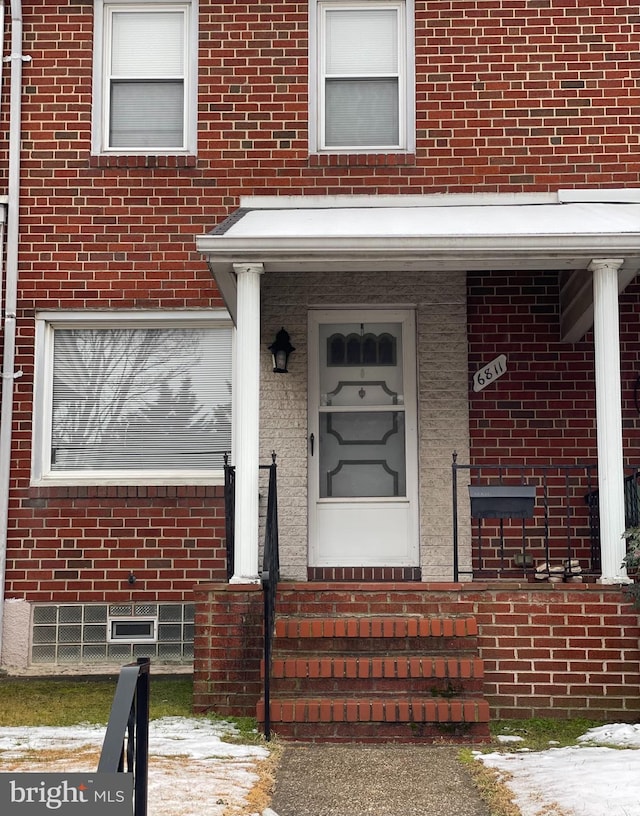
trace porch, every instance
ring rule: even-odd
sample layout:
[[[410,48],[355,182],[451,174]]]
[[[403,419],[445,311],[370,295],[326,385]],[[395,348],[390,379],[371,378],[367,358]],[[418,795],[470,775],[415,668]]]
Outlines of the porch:
[[[258,461],[274,447],[287,465],[281,563],[287,581],[346,576],[352,566],[369,575],[384,566],[384,579],[449,580],[453,577],[448,477],[452,448],[463,462],[549,461],[566,455],[566,462],[596,461],[602,489],[598,497],[600,564],[592,560],[586,569],[615,584],[624,579],[624,509],[619,298],[638,273],[639,190],[561,190],[554,194],[391,197],[364,196],[251,198],[230,218],[198,241],[237,327],[234,379],[234,462],[237,466],[236,555],[232,582],[259,581]],[[284,376],[266,353],[285,324],[295,347],[292,363]],[[457,536],[461,572],[471,576],[471,531],[461,506]],[[492,308],[482,310],[482,293],[495,291]],[[492,353],[501,361],[500,378],[490,369]],[[513,315],[505,321],[505,305],[514,302]]]
[[[524,196],[343,197],[247,199],[235,215],[198,241],[237,326],[234,406],[236,490],[234,567],[228,585],[197,587],[196,690],[198,707],[264,715],[276,731],[300,738],[483,739],[490,716],[635,716],[639,653],[637,615],[622,593],[625,523],[635,502],[637,470],[625,468],[640,430],[633,406],[622,423],[623,389],[637,378],[635,351],[621,364],[621,337],[635,338],[640,192],[588,190]],[[279,586],[268,602],[275,603],[275,621],[263,628],[259,534],[266,496],[257,465],[277,448],[281,475]],[[527,498],[526,508],[476,506],[468,484],[498,495],[511,485]],[[271,703],[261,703],[260,658],[262,633],[275,633]],[[267,351],[285,325],[295,349],[287,375],[273,365]],[[621,336],[619,302],[632,290]]]
[[[634,721],[640,713],[640,626],[638,615],[620,586],[597,584],[600,555],[594,466],[474,466],[452,462],[452,527],[456,544],[459,481],[533,486],[534,501],[523,509],[511,504],[496,508],[499,518],[484,505],[476,522],[471,569],[460,571],[460,580],[435,584],[411,581],[345,580],[297,582],[279,581],[275,458],[265,469],[269,475],[262,586],[231,584],[196,587],[195,710],[256,717],[265,729],[286,738],[310,741],[482,742],[487,739],[489,718],[547,717]],[[632,468],[624,481],[628,524],[638,523],[638,468]],[[233,497],[233,470],[228,466],[228,501]],[[453,551],[454,568],[460,559]]]

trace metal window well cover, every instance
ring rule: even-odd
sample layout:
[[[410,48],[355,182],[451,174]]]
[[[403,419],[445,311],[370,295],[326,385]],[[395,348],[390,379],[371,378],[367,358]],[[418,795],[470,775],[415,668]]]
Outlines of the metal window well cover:
[[[493,519],[508,518],[529,518],[533,516],[536,486],[520,485],[469,485],[469,492],[471,503],[471,515],[475,518],[489,518]]]

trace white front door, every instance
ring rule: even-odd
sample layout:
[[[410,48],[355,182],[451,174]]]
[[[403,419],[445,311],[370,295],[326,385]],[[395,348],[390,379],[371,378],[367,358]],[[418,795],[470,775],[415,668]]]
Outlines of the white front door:
[[[311,566],[417,566],[419,561],[417,513],[417,461],[415,323],[414,313],[407,310],[384,310],[342,311],[310,312],[309,453],[309,499],[310,503],[309,558]]]

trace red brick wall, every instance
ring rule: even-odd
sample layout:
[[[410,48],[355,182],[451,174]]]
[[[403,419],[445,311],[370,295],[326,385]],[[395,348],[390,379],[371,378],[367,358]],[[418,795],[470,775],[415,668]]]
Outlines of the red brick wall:
[[[576,343],[560,342],[558,274],[554,272],[527,272],[471,273],[468,278],[469,382],[477,370],[500,354],[507,356],[507,373],[480,392],[470,392],[471,448],[474,462],[513,462],[528,459],[539,464],[554,462],[575,463],[596,460],[594,352],[592,332]],[[640,464],[640,416],[635,403],[634,390],[640,371],[640,345],[637,327],[637,307],[640,285],[634,281],[620,298],[621,370],[625,456],[630,464]]]
[[[550,585],[482,584],[442,585],[398,584],[377,589],[375,584],[351,584],[328,591],[324,585],[285,584],[279,586],[277,615],[323,617],[369,615],[475,616],[478,624],[478,651],[484,662],[484,694],[490,704],[492,719],[542,717],[635,721],[640,714],[640,618],[619,588],[593,585]],[[196,599],[197,628],[200,633],[196,643],[194,671],[195,706],[200,711],[215,709],[218,713],[253,715],[260,692],[259,678],[261,597],[257,587],[200,587]]]
[[[194,583],[226,579],[226,552],[224,512],[221,487],[154,487],[32,488],[11,514],[11,537],[22,545],[13,551],[7,576],[7,597],[22,597],[34,602],[74,603],[142,601],[191,601]],[[136,581],[129,583],[131,573]]]
[[[194,308],[222,305],[205,263],[195,251],[194,236],[212,227],[237,206],[240,194],[310,194],[546,191],[563,186],[619,186],[640,184],[637,118],[640,70],[637,60],[638,7],[628,0],[593,0],[559,4],[550,0],[448,0],[416,3],[417,148],[414,156],[308,156],[307,3],[200,3],[200,67],[198,157],[185,158],[97,158],[90,155],[93,3],[24,2],[23,6],[25,52],[33,61],[24,64],[21,213],[17,364],[25,373],[16,385],[7,597],[95,599],[107,592],[119,593],[129,564],[115,555],[126,531],[127,550],[136,545],[135,569],[145,572],[138,591],[162,590],[166,601],[183,599],[187,582],[219,576],[220,498],[192,493],[159,501],[134,489],[105,495],[99,489],[83,495],[29,488],[32,404],[34,314],[37,309],[144,308]],[[566,350],[538,363],[541,372],[556,365],[555,382],[572,366],[583,366],[578,385],[588,389],[588,352],[586,347],[573,359]],[[544,416],[536,401],[537,417],[527,420],[531,444],[564,439],[562,426]],[[9,82],[3,82],[0,103],[0,177],[5,189]],[[473,415],[477,451],[494,449],[497,440]],[[516,420],[516,408],[498,407],[498,414]],[[551,307],[550,282],[540,307]],[[66,553],[62,561],[54,556],[59,543]],[[575,405],[588,425],[587,407]],[[552,388],[544,393],[552,410]],[[561,441],[568,452],[578,443]]]
[[[477,612],[480,652],[485,662],[485,691],[494,718],[548,717],[635,721],[640,713],[640,699],[637,692],[640,682],[640,625],[638,613],[626,599],[619,588],[590,585],[569,588],[563,585],[519,589],[492,587],[481,593],[471,592]]]

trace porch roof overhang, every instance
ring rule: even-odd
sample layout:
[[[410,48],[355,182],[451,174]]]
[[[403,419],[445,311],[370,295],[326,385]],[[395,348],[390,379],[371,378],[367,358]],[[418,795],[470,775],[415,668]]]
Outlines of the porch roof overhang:
[[[576,339],[589,328],[592,312],[589,265],[594,258],[621,259],[620,290],[634,278],[640,268],[640,188],[616,190],[571,190],[537,194],[448,194],[424,196],[271,196],[242,198],[240,208],[208,234],[197,237],[197,248],[206,258],[232,316],[237,311],[234,265],[260,263],[266,273],[294,270],[300,273],[333,269],[345,271],[473,271],[554,270],[562,275],[567,297],[562,310],[572,314],[563,332],[564,339]]]

